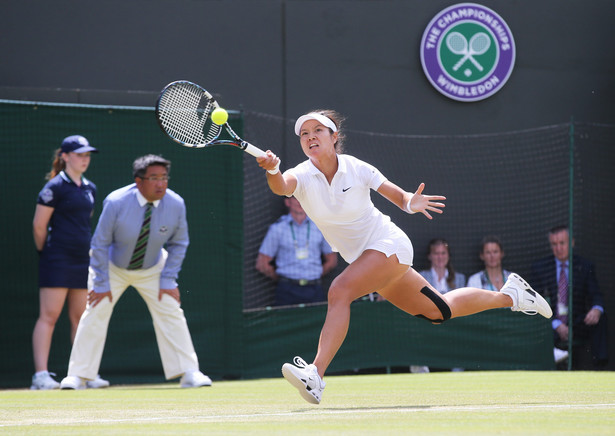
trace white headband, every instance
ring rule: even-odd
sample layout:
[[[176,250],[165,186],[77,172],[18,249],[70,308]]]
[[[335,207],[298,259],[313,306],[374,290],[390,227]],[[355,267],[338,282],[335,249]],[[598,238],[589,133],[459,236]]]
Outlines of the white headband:
[[[321,114],[312,112],[304,115],[298,118],[295,124],[295,132],[297,136],[300,136],[300,131],[302,126],[306,121],[311,120],[316,120],[326,127],[330,128],[333,132],[337,132],[337,128],[334,122],[329,118]]]

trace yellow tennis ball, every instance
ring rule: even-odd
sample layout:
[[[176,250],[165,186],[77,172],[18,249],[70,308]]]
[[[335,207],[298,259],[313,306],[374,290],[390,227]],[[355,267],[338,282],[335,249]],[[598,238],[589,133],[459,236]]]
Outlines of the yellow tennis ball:
[[[228,113],[225,109],[221,108],[216,108],[211,114],[211,116],[212,122],[218,125],[221,125],[227,122],[228,118]]]

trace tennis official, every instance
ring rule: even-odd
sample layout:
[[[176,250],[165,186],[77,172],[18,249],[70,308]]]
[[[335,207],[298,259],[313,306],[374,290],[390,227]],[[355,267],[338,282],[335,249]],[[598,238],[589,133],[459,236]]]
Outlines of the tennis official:
[[[156,155],[147,155],[134,160],[133,169],[135,183],[119,189],[108,195],[103,204],[103,210],[91,242],[91,257],[88,284],[88,305],[79,323],[70,358],[67,377],[61,382],[61,389],[82,389],[87,380],[95,378],[98,373],[106,338],[108,324],[115,305],[128,286],[133,286],[145,301],[152,317],[159,350],[166,379],[181,377],[180,383],[181,387],[211,386],[211,379],[201,372],[183,311],[180,306],[180,293],[176,282],[189,242],[188,230],[184,200],[177,193],[167,189],[171,162]]]

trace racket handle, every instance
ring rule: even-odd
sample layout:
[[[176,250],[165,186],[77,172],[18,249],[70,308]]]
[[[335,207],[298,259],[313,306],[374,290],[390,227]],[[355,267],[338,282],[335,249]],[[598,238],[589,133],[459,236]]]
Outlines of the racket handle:
[[[246,152],[255,157],[265,157],[266,153],[257,147],[249,143],[244,141],[242,144],[242,149]]]

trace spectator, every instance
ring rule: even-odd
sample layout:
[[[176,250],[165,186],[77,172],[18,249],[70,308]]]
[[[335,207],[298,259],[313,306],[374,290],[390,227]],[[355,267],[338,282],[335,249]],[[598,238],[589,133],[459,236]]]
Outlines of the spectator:
[[[448,243],[445,239],[439,238],[431,240],[428,245],[428,251],[427,256],[430,262],[430,269],[419,272],[432,286],[442,294],[444,294],[452,290],[464,287],[466,283],[466,278],[464,274],[455,271],[450,260],[450,248]],[[412,365],[409,370],[413,373],[425,373],[429,372],[429,368],[425,366]],[[463,368],[452,368],[456,372],[463,371]]]
[[[91,231],[91,221],[96,195],[96,185],[83,176],[89,166],[91,159],[91,152],[97,152],[82,135],[75,135],[64,138],[61,147],[55,151],[51,170],[47,175],[48,181],[39,194],[33,222],[33,233],[35,246],[39,254],[39,289],[40,313],[34,328],[32,341],[35,373],[32,379],[31,389],[57,389],[60,385],[48,371],[48,361],[54,329],[66,300],[68,305],[68,313],[71,329],[71,343],[74,339],[79,320],[86,306],[87,292],[87,277]],[[88,387],[96,388],[108,386],[108,382],[97,377],[88,383]]]
[[[502,260],[505,254],[500,240],[495,236],[486,236],[482,241],[479,256],[484,263],[485,269],[469,277],[467,286],[494,291],[500,291],[506,282],[511,272],[502,268]]]
[[[430,240],[428,247],[428,257],[431,268],[428,270],[423,270],[419,272],[435,289],[444,294],[454,289],[464,287],[466,283],[466,279],[465,275],[455,271],[450,260],[450,250],[448,242],[444,239],[440,238]]]
[[[183,311],[180,305],[180,292],[176,282],[189,242],[184,200],[176,193],[168,189],[170,162],[158,156],[149,155],[137,158],[132,166],[135,183],[116,190],[107,196],[91,245],[88,305],[79,323],[69,362],[68,376],[61,381],[61,389],[82,389],[86,380],[94,378],[99,368],[105,343],[108,326],[114,307],[128,286],[133,286],[145,301],[152,317],[165,377],[171,379],[181,376],[180,387],[198,387],[211,385],[211,380],[201,372]]]
[[[573,354],[573,366],[577,369],[585,365],[584,358],[591,355],[593,369],[603,369],[608,360],[607,331],[603,295],[598,286],[593,263],[574,254],[570,266],[569,231],[567,226],[561,225],[552,228],[547,235],[553,254],[537,261],[532,266],[532,284],[538,292],[542,293],[550,303],[555,315],[552,322],[556,350],[568,350],[569,325],[568,312],[570,269],[572,267],[572,301],[572,320],[574,345]]]
[[[277,222],[271,225],[261,245],[256,261],[256,269],[271,279],[277,281],[274,304],[277,306],[326,301],[326,295],[322,285],[322,277],[334,269],[337,265],[337,253],[333,252],[320,231],[307,215],[296,198],[291,197],[283,200],[290,213],[279,218]]]

